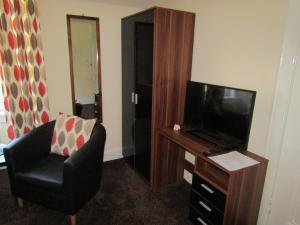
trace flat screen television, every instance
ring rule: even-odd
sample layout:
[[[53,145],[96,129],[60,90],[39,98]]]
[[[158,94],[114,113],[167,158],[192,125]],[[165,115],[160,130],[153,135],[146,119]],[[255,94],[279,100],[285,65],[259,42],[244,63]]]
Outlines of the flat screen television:
[[[225,149],[231,149],[246,150],[248,145],[249,136],[251,125],[256,93],[255,91],[246,90],[203,83],[188,81],[187,86],[185,103],[184,126],[184,130],[190,133],[213,143],[218,147]]]

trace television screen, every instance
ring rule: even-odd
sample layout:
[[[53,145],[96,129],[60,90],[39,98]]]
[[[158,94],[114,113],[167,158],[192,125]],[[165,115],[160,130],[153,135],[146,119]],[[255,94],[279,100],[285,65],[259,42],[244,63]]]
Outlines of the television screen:
[[[228,148],[247,149],[249,136],[256,93],[255,91],[245,90],[234,88],[189,81],[188,80],[185,104],[184,130],[205,139],[223,148]]]

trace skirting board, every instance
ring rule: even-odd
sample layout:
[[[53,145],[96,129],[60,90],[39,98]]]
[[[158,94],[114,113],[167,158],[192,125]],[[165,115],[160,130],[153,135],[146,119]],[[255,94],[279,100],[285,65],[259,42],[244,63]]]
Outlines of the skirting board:
[[[105,150],[104,155],[104,162],[107,161],[115,160],[116,159],[123,158],[122,151],[122,149],[113,149],[109,150]]]
[[[3,170],[7,168],[6,166],[2,166],[1,168],[0,166],[0,170]]]

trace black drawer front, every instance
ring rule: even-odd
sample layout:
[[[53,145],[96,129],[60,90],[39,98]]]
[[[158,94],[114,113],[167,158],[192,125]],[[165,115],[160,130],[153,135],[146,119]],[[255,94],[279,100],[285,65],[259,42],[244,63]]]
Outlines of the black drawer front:
[[[193,191],[192,190],[191,197],[191,202],[193,207],[202,215],[210,221],[214,223],[216,225],[222,225],[223,221],[223,213],[218,210],[205,199],[197,193]]]
[[[211,202],[211,204],[217,207],[220,211],[224,212],[225,205],[226,199],[226,195],[224,194],[220,191],[215,188],[210,184],[200,177],[195,174],[194,173],[193,178],[192,187],[202,196],[210,202]]]
[[[194,223],[192,224],[199,225],[215,225],[211,223],[205,218],[205,217],[200,214],[192,207],[190,207],[190,212],[189,217],[192,222]]]

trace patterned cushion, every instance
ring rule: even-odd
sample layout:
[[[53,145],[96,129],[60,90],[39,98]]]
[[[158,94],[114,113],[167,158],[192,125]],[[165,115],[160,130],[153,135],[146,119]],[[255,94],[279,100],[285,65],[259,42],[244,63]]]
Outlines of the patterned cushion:
[[[65,156],[70,156],[74,152],[80,149],[89,139],[96,121],[96,119],[92,119],[86,120],[76,116],[70,116],[65,114],[61,114],[57,117],[53,133],[51,147],[51,152],[57,154]]]

